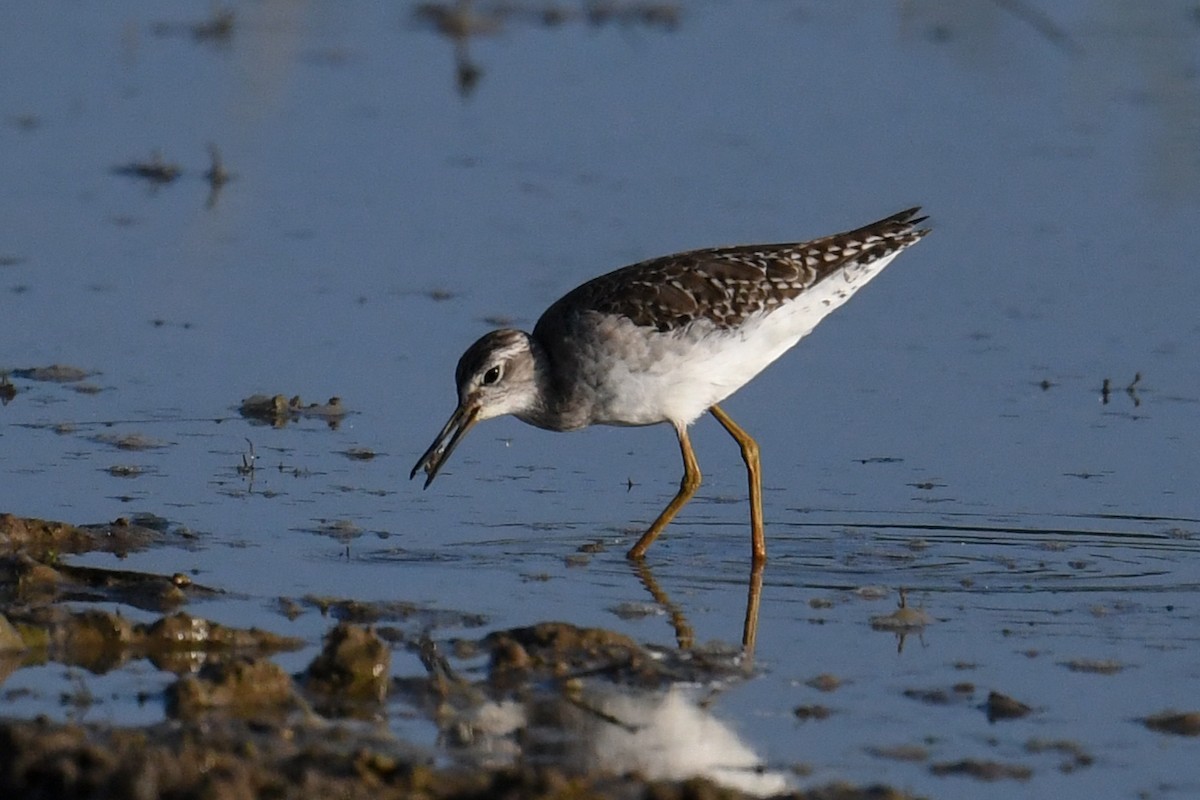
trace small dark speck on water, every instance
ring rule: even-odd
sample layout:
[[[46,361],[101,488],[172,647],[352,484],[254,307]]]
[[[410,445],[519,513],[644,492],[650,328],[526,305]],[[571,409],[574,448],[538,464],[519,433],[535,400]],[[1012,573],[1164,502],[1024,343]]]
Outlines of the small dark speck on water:
[[[168,184],[180,176],[181,170],[177,164],[165,162],[160,152],[155,151],[148,161],[135,161],[114,168],[113,173],[120,175],[147,180],[154,184]]]
[[[502,315],[491,315],[483,318],[483,322],[493,327],[512,327],[514,323],[513,319],[510,317]]]

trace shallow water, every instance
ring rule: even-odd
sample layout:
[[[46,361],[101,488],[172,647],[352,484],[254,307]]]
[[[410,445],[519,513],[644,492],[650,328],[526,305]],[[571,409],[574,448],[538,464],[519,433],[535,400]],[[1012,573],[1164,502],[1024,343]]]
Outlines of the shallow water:
[[[195,36],[211,5],[45,3],[0,11],[0,142],[5,174],[0,200],[0,369],[76,365],[92,389],[10,376],[17,394],[0,409],[0,511],[85,522],[154,513],[195,535],[190,545],[71,562],[192,575],[229,593],[188,609],[223,622],[305,636],[311,649],[277,659],[292,670],[309,660],[329,622],[310,610],[289,622],[275,599],[310,594],[408,602],[487,618],[483,631],[551,619],[612,628],[654,645],[676,645],[667,602],[701,642],[740,642],[749,580],[744,475],[735,445],[707,418],[693,429],[705,486],[648,555],[649,582],[622,554],[674,491],[682,468],[668,427],[549,434],[506,419],[479,426],[427,492],[407,472],[452,409],[454,363],[463,348],[499,320],[526,327],[557,297],[590,276],[644,257],[711,244],[808,238],[855,226],[920,202],[935,231],[724,407],[762,443],[768,542],[753,678],[720,692],[705,708],[791,784],[880,781],[935,797],[1011,797],[1014,782],[935,776],[929,765],[973,758],[1031,767],[1024,792],[1065,797],[1188,797],[1200,790],[1195,740],[1149,731],[1137,720],[1165,709],[1196,710],[1200,555],[1200,316],[1200,232],[1200,22],[1191,3],[911,3],[687,4],[673,29],[629,20],[593,26],[577,16],[554,28],[517,14],[466,44],[479,80],[465,97],[456,89],[454,45],[406,7],[381,3],[240,5],[228,40]],[[17,671],[5,680],[7,714],[67,716],[58,696],[83,679],[102,700],[87,715],[131,724],[160,718],[161,707],[134,700],[168,680],[143,663],[100,677],[53,665]],[[272,427],[239,416],[240,401],[257,393],[341,398],[350,413],[334,428],[315,418]],[[901,588],[930,621],[902,638],[870,622],[895,610]],[[158,151],[183,174],[165,186],[113,172]],[[1032,706],[1028,717],[990,723],[981,707],[992,689]],[[396,706],[393,728],[433,746],[435,729]],[[216,144],[234,179],[210,196],[207,143]],[[479,634],[453,614],[432,624],[438,637]],[[868,748],[924,747],[922,760],[883,759]],[[904,694],[973,684],[939,705]],[[1075,742],[1091,763],[1028,744]],[[413,653],[395,652],[394,675],[423,672]],[[829,694],[804,683],[825,672],[843,681]],[[146,436],[148,449],[122,450],[112,436]],[[793,709],[820,704],[832,714],[800,722]]]

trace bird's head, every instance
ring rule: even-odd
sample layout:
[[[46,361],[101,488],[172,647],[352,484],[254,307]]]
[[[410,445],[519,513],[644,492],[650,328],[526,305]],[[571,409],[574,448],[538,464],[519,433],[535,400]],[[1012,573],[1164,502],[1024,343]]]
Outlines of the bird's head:
[[[434,441],[414,467],[410,479],[423,470],[426,474],[425,487],[429,486],[460,440],[477,422],[508,414],[520,415],[532,409],[538,402],[535,360],[532,341],[528,334],[517,330],[501,329],[487,334],[470,346],[459,360],[456,370],[458,406]]]

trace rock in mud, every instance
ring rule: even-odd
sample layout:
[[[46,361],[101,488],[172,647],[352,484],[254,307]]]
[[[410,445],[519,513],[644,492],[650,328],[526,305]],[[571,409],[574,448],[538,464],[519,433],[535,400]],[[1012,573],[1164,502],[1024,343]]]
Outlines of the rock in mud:
[[[228,662],[205,665],[198,675],[186,675],[167,688],[166,696],[166,712],[170,718],[193,721],[208,712],[217,711],[223,716],[241,719],[280,718],[302,705],[294,690],[292,679],[283,669],[269,660],[241,657]]]
[[[79,526],[34,518],[24,518],[5,513],[0,515],[0,552],[13,552],[22,551],[41,561],[55,558],[58,554],[100,551],[122,554],[142,549],[165,538],[161,532],[123,519],[99,525]]]
[[[550,678],[560,678],[581,672],[614,674],[632,683],[657,683],[663,678],[654,661],[644,649],[629,637],[603,629],[579,628],[565,623],[545,622],[538,625],[495,632],[482,639],[483,648],[491,654],[490,677],[494,685],[505,686]]]
[[[68,665],[80,666],[100,675],[132,660],[147,658],[158,668],[177,673],[192,672],[216,656],[259,655],[299,648],[301,640],[252,629],[230,628],[182,613],[160,619],[149,624],[135,623],[119,615],[99,609],[74,610],[63,605],[47,605],[24,610],[10,609],[9,617],[28,648],[38,651],[40,658]]]
[[[272,396],[257,394],[242,400],[238,414],[247,419],[280,427],[295,419],[304,418],[316,418],[325,420],[332,428],[336,428],[347,413],[339,397],[332,397],[324,404],[312,403],[306,405],[298,395],[289,399],[280,393]]]
[[[0,653],[7,653],[24,652],[28,647],[19,632],[8,620],[3,614],[0,614]]]
[[[321,699],[320,706],[343,708],[346,704],[379,703],[386,697],[389,682],[390,662],[390,651],[387,646],[373,630],[349,623],[340,623],[327,634],[323,650],[309,666],[304,675],[304,684],[309,691]]]

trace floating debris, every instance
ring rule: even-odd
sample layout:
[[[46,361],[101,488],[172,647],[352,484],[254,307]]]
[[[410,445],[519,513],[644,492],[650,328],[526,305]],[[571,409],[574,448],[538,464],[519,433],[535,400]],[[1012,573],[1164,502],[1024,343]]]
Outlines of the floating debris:
[[[221,191],[226,184],[235,178],[225,167],[220,151],[215,144],[209,143],[207,147],[210,157],[210,167],[204,174],[204,178],[209,183],[210,192],[206,202],[206,208],[211,209],[215,207]]]
[[[842,686],[842,680],[836,676],[828,673],[822,673],[804,682],[806,686],[822,692],[831,692],[836,690]]]
[[[930,754],[928,748],[917,745],[906,745],[902,744],[886,747],[866,747],[866,752],[874,757],[905,762],[922,762],[928,760]]]
[[[1051,44],[1065,52],[1072,53],[1077,52],[1078,46],[1066,29],[1059,24],[1048,14],[1038,9],[1036,5],[1022,0],[996,0],[995,5],[1011,14],[1017,19],[1025,23]]]
[[[834,712],[830,708],[817,704],[797,706],[793,711],[794,715],[798,720],[803,721],[815,720],[818,721],[826,719]]]
[[[163,185],[173,182],[183,173],[178,164],[165,162],[160,151],[155,151],[148,161],[136,161],[113,168],[114,174],[150,181],[154,185]]]
[[[113,477],[128,478],[135,478],[145,474],[146,470],[140,466],[132,465],[113,465],[103,470]]]
[[[898,609],[890,614],[871,617],[870,622],[872,628],[879,631],[898,632],[909,632],[921,630],[934,620],[923,608],[912,608],[907,605],[907,591],[901,589]]]
[[[557,27],[577,19],[595,26],[613,23],[672,31],[679,26],[682,15],[680,5],[674,3],[607,0],[594,0],[584,3],[578,11],[551,4],[513,2],[509,0],[484,4],[462,0],[451,2],[425,2],[417,4],[413,11],[413,19],[419,24],[430,28],[453,43],[456,87],[461,97],[470,97],[484,75],[484,69],[471,58],[469,49],[472,38],[497,34],[507,22],[521,22],[549,27]]]
[[[1135,408],[1140,407],[1141,400],[1137,390],[1138,384],[1141,382],[1142,376],[1141,372],[1137,372],[1131,383],[1125,387],[1125,391],[1133,403]]]
[[[581,9],[573,10],[559,5],[513,2],[474,3],[469,0],[456,0],[452,2],[428,2],[417,4],[413,14],[418,23],[426,24],[448,39],[457,40],[498,33],[506,22],[523,22],[549,27],[557,27],[577,19],[595,26],[614,24],[654,28],[672,32],[679,27],[682,17],[681,5],[675,3],[634,0],[593,0],[581,4]]]
[[[169,442],[152,438],[139,433],[113,434],[104,433],[95,435],[89,438],[94,442],[111,446],[121,450],[132,451],[140,451],[165,448],[171,446]]]
[[[1055,752],[1067,756],[1066,760],[1060,763],[1059,768],[1060,772],[1069,773],[1079,768],[1089,766],[1094,763],[1094,758],[1078,743],[1068,740],[1046,740],[1034,738],[1027,741],[1024,746],[1025,751],[1032,754],[1047,752]]]
[[[506,13],[498,8],[483,12],[475,11],[472,3],[459,0],[452,3],[430,2],[419,3],[414,9],[412,17],[420,23],[428,24],[438,33],[452,40],[467,39],[471,37],[497,33],[501,28]]]
[[[616,0],[594,0],[586,5],[587,21],[594,25],[602,25],[612,23],[627,25],[639,25],[673,31],[679,27],[682,16],[680,6],[674,3],[654,2],[620,2]]]
[[[986,712],[989,722],[994,722],[999,720],[1016,719],[1024,717],[1031,713],[1032,709],[1027,705],[999,692],[991,691],[983,707]]]
[[[241,455],[241,464],[236,466],[236,470],[239,476],[248,477],[253,477],[257,467],[256,463],[258,458],[255,452],[255,448],[252,440],[246,438],[248,445],[248,452]]]
[[[230,39],[234,31],[235,14],[232,9],[215,8],[210,19],[191,24],[191,34],[196,40],[201,41],[211,40],[224,42]]]
[[[1156,732],[1193,737],[1200,736],[1200,712],[1178,712],[1171,709],[1145,718],[1141,720],[1146,727]]]
[[[347,412],[339,397],[332,397],[324,404],[316,403],[305,405],[299,395],[293,396],[290,400],[280,393],[272,396],[257,394],[242,400],[239,409],[240,415],[245,418],[278,427],[282,427],[292,420],[303,418],[317,418],[325,420],[331,428],[336,429]]]
[[[81,381],[90,376],[96,374],[73,366],[58,364],[42,367],[12,369],[10,374],[16,378],[41,382],[64,383],[71,383]]]
[[[1117,661],[1113,660],[1087,659],[1074,659],[1059,663],[1073,672],[1109,675],[1116,674],[1124,669],[1124,665]]]
[[[333,538],[345,544],[362,535],[365,531],[351,520],[342,519],[338,520],[318,520],[320,526],[310,530],[315,533]]]
[[[1031,778],[1034,770],[1026,766],[1015,764],[1007,764],[993,761],[972,759],[964,759],[959,761],[935,763],[929,767],[931,773],[938,776],[961,775],[989,782],[1007,779],[1025,781]]]
[[[0,374],[0,405],[6,406],[14,399],[18,392],[16,388],[10,381],[7,372]]]
[[[42,122],[41,118],[37,115],[32,113],[20,113],[9,118],[9,122],[17,129],[23,132],[27,132],[35,130],[41,126]]]
[[[1142,379],[1142,374],[1140,371],[1135,373],[1133,380],[1126,386],[1124,387],[1124,391],[1132,402],[1135,409],[1141,406],[1141,400],[1138,390],[1139,385]],[[1104,378],[1102,382],[1101,393],[1101,401],[1102,405],[1108,405],[1113,391],[1113,385],[1110,378]]]
[[[654,604],[645,602],[622,602],[608,609],[616,618],[626,621],[633,621],[661,615],[665,613],[660,607]]]
[[[907,689],[902,692],[904,697],[928,704],[939,706],[968,705],[975,694],[975,686],[969,682],[957,683],[948,690],[939,688],[935,689]]]
[[[216,6],[209,18],[191,23],[163,22],[154,23],[151,27],[152,33],[157,36],[191,36],[195,41],[226,44],[231,40],[235,29],[236,16],[233,10]]]

